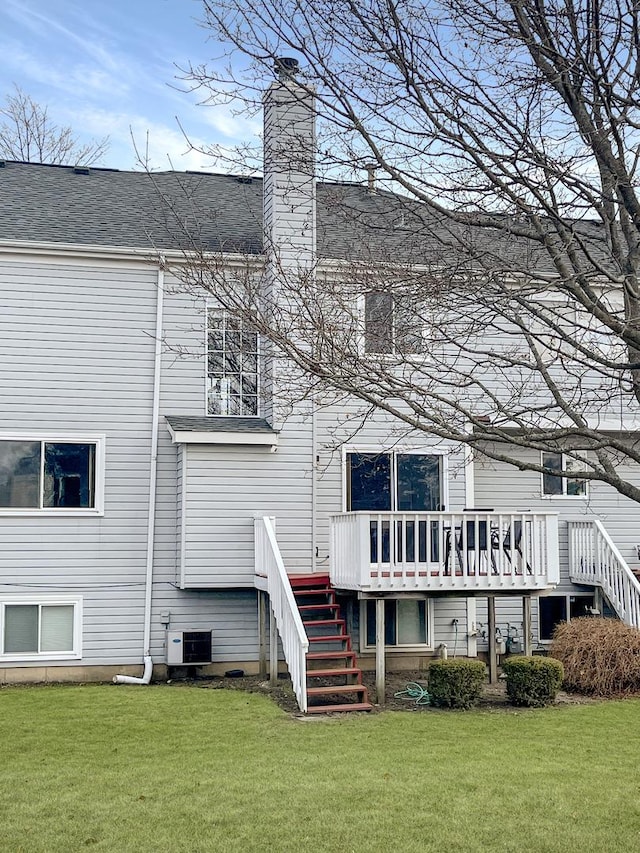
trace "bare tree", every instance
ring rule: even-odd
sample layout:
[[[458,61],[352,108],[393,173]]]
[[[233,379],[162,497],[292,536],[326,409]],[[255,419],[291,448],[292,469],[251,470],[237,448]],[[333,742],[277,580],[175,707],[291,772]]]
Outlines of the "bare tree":
[[[314,92],[321,133],[317,160],[331,175],[366,168],[377,173],[375,200],[361,208],[352,192],[335,190],[333,217],[342,217],[353,238],[342,269],[293,280],[281,270],[278,312],[266,303],[254,275],[229,277],[225,262],[203,259],[186,276],[215,294],[227,308],[246,317],[301,369],[315,393],[356,396],[367,406],[391,413],[401,425],[459,442],[519,468],[559,474],[542,464],[540,452],[567,453],[574,469],[561,475],[602,481],[640,502],[640,486],[628,463],[640,463],[640,443],[631,429],[640,428],[640,203],[637,156],[640,149],[640,13],[636,3],[603,0],[379,0],[321,0],[312,4],[292,0],[203,0],[205,22],[229,47],[229,70],[221,75],[201,66],[189,69],[194,85],[205,88],[212,101],[235,94],[251,107],[278,57],[290,52],[302,61],[297,85]]]
[[[6,95],[5,104],[0,109],[0,157],[18,161],[89,166],[100,160],[108,149],[109,143],[108,137],[82,144],[70,127],[56,124],[49,116],[47,107],[39,104],[16,85],[13,94]]]

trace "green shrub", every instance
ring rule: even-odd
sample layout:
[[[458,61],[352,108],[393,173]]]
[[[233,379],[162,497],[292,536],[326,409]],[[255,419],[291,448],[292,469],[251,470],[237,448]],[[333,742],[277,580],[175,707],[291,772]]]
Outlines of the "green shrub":
[[[543,707],[553,702],[562,684],[563,678],[563,667],[561,662],[552,658],[517,656],[504,660],[502,664],[503,673],[506,677],[507,694],[511,703],[518,706],[537,707]]]
[[[486,676],[486,667],[482,662],[475,660],[457,659],[436,660],[430,664],[428,672],[428,688],[431,704],[436,706],[467,709],[473,706],[479,698]]]
[[[550,653],[563,663],[565,688],[596,696],[619,696],[637,693],[640,689],[640,630],[626,625],[617,619],[590,617],[581,617],[559,625],[554,632]]]

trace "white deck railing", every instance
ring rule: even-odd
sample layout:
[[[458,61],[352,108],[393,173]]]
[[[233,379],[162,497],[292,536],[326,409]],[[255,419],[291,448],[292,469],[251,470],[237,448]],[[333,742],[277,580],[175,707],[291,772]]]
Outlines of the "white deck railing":
[[[393,513],[351,512],[331,516],[331,581],[339,588],[367,591],[430,591],[471,593],[544,589],[559,583],[558,514],[554,513],[465,511],[457,513],[445,512]]]
[[[570,578],[573,582],[591,585],[600,586],[609,602],[621,620],[629,625],[640,628],[640,584],[600,521],[596,520],[568,522]]]
[[[256,574],[266,578],[266,590],[269,594],[271,605],[271,618],[275,618],[294,691],[301,711],[307,712],[307,697],[306,656],[309,646],[308,640],[276,539],[274,519],[267,517],[255,519],[255,560]],[[276,650],[272,649],[270,654],[277,654]]]

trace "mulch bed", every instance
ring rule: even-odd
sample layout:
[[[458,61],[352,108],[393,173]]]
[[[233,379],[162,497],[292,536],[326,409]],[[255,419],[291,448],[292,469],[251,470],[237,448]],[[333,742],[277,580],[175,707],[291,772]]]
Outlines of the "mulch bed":
[[[239,678],[229,678],[221,677],[190,679],[176,683],[181,684],[190,683],[206,689],[226,689],[241,690],[270,696],[282,709],[292,714],[300,713],[289,679],[285,677],[279,678],[277,685],[272,686],[267,679],[256,676],[246,676]],[[426,688],[426,673],[422,671],[387,672],[386,681],[386,695],[384,705],[374,705],[374,712],[385,711],[447,713],[427,705],[417,705],[415,701],[398,697],[394,695],[405,690],[409,682],[416,682]],[[486,684],[476,708],[483,711],[510,712],[516,710],[508,703],[504,681],[494,685]],[[592,704],[598,700],[578,694],[559,692],[554,706],[565,706],[569,704]],[[363,683],[368,687],[370,697],[375,697],[375,673],[366,671],[363,675]]]

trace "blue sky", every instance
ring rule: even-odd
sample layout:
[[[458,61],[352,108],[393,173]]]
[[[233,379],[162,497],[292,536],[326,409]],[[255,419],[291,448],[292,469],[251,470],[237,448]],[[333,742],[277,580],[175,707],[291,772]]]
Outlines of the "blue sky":
[[[57,124],[70,125],[81,140],[110,136],[111,144],[100,165],[123,169],[137,168],[132,133],[140,150],[148,144],[150,167],[157,169],[206,169],[224,172],[228,167],[194,152],[186,153],[188,147],[176,121],[176,115],[196,144],[232,146],[240,142],[255,141],[260,129],[260,119],[234,116],[228,106],[199,106],[196,94],[176,91],[178,66],[212,60],[221,54],[221,49],[198,23],[200,0],[0,0],[0,101],[11,91],[14,83],[47,108]]]

